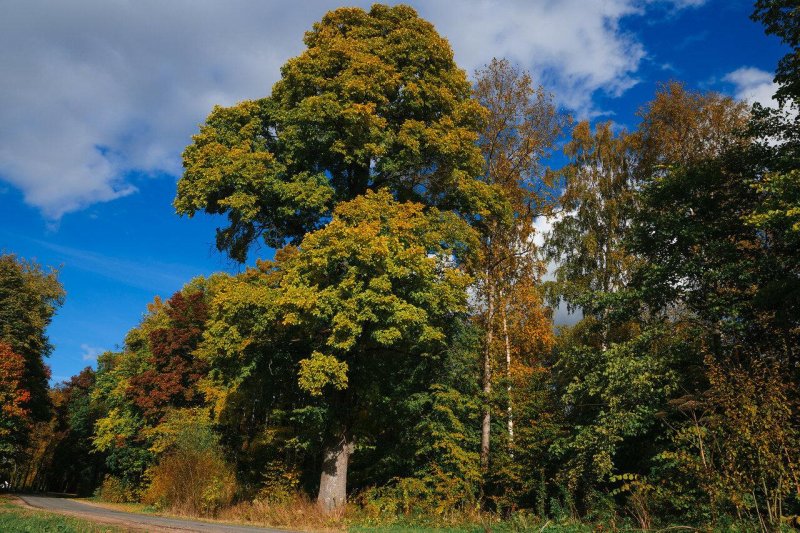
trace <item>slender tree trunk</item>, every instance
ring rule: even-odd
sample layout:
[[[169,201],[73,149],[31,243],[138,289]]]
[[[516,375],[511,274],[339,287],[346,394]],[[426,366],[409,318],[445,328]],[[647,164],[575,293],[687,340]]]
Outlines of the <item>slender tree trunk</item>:
[[[32,460],[29,460],[26,465],[23,476],[19,482],[18,490],[24,490],[28,489],[28,478],[30,473]]]
[[[506,310],[504,306],[502,313],[502,321],[505,349],[506,362],[508,406],[507,407],[507,426],[509,438],[509,443],[513,445],[514,437],[514,424],[513,413],[512,390],[511,354],[511,349],[507,321]]]
[[[346,504],[347,473],[350,455],[353,450],[353,444],[346,431],[342,431],[338,437],[330,441],[323,450],[323,462],[317,503],[324,512],[331,512],[342,507]]]
[[[604,246],[605,252],[603,255],[603,274],[602,289],[605,294],[611,293],[611,275],[608,258],[610,254],[609,249],[609,242],[610,238],[606,237]],[[608,314],[608,307],[604,305],[602,316],[603,325],[602,342],[602,351],[607,352],[610,334],[610,322]]]
[[[490,402],[492,390],[492,358],[491,356],[493,340],[493,327],[494,307],[493,288],[491,283],[487,278],[487,309],[486,342],[484,354],[483,378],[484,407],[482,420],[481,441],[481,450],[480,454],[481,466],[485,471],[488,467],[490,450],[490,437],[491,415]]]

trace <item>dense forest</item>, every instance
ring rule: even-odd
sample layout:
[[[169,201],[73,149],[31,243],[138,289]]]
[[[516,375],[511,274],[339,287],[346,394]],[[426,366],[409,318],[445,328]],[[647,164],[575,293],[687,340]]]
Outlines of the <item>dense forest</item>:
[[[749,105],[714,92],[693,92],[678,81],[666,81],[640,111],[637,129],[625,132],[610,122],[575,121],[560,110],[551,94],[508,60],[496,59],[470,77],[455,64],[449,43],[409,7],[342,8],[329,12],[304,35],[305,51],[287,62],[269,96],[214,109],[186,149],[174,204],[177,215],[218,214],[217,248],[237,261],[277,252],[240,273],[195,278],[168,299],[156,298],[117,352],[109,352],[69,381],[49,387],[47,327],[65,297],[56,272],[8,253],[0,258],[0,479],[13,489],[74,493],[202,515],[315,501],[321,515],[341,517],[343,512],[366,521],[424,520],[440,524],[489,518],[522,524],[579,521],[612,529],[681,526],[706,529],[775,530],[800,513],[800,124],[800,10],[792,0],[757,0],[752,17],[790,49],[776,67],[776,108]],[[558,309],[572,312],[570,325],[553,323]]]

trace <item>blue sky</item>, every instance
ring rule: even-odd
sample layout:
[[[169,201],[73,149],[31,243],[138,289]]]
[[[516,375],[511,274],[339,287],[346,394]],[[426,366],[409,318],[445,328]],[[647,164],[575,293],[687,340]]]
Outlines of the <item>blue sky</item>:
[[[168,2],[79,1],[54,3],[11,0],[0,5],[0,167],[0,249],[59,268],[68,297],[48,331],[55,349],[49,361],[55,381],[65,379],[94,361],[98,352],[121,345],[126,331],[135,326],[155,295],[167,297],[193,277],[221,270],[236,272],[242,268],[217,252],[213,244],[216,221],[210,217],[178,218],[170,207],[180,169],[180,151],[213,105],[266,95],[284,61],[302,51],[302,33],[338,2],[242,1],[225,2],[175,0]],[[658,82],[678,78],[694,89],[715,90],[740,98],[768,103],[773,90],[771,71],[786,50],[748,18],[753,5],[745,0],[593,0],[463,1],[410,2],[451,41],[458,63],[470,73],[496,56],[507,57],[527,69],[554,95],[561,106],[575,116],[614,121],[623,128],[636,126],[635,110],[651,98]],[[252,257],[271,257],[271,250],[261,249]]]

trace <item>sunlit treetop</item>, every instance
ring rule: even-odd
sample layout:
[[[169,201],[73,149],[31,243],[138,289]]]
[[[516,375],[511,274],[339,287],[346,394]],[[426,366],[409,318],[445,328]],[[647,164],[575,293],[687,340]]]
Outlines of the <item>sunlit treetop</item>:
[[[229,108],[216,107],[184,153],[185,172],[179,183],[175,206],[178,213],[191,216],[200,211],[228,216],[229,226],[218,230],[217,246],[242,261],[250,245],[260,240],[273,248],[300,238],[329,220],[331,209],[338,202],[352,199],[370,189],[386,188],[400,201],[412,200],[465,214],[480,214],[491,207],[491,187],[474,179],[481,171],[482,157],[475,143],[484,111],[470,96],[470,85],[463,70],[456,66],[449,43],[410,7],[374,5],[369,12],[354,7],[332,10],[305,35],[306,51],[286,63],[270,97],[241,103]]]
[[[662,174],[670,167],[692,165],[715,158],[732,149],[746,147],[749,140],[744,132],[750,117],[748,105],[716,92],[699,92],[687,90],[682,83],[673,81],[659,86],[654,98],[640,109],[638,115],[643,119],[632,139],[637,149],[637,179],[646,180]]]
[[[624,286],[633,259],[622,244],[628,230],[635,199],[633,185],[633,143],[629,133],[614,134],[610,122],[596,124],[594,129],[585,120],[577,124],[573,130],[571,141],[563,148],[570,161],[561,171],[565,186],[560,201],[564,216],[554,223],[552,233],[547,245],[549,257],[560,261],[555,273],[564,297],[571,307],[580,299],[594,292],[610,292]]]

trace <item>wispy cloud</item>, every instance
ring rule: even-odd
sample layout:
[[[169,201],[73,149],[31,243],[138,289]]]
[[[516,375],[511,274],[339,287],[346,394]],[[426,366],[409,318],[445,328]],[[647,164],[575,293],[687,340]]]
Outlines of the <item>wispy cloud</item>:
[[[65,267],[77,269],[99,275],[126,285],[152,291],[159,292],[165,295],[177,290],[193,277],[199,274],[196,268],[186,265],[153,261],[143,257],[141,261],[134,261],[110,256],[96,252],[56,244],[39,240],[32,241],[58,255],[57,260],[63,262]]]
[[[685,49],[696,45],[697,44],[702,42],[707,39],[709,33],[708,30],[689,35],[683,38],[680,42],[675,45],[674,49]]]
[[[80,345],[82,352],[81,356],[83,361],[96,361],[99,355],[107,351],[105,348],[95,347],[84,343]]]

